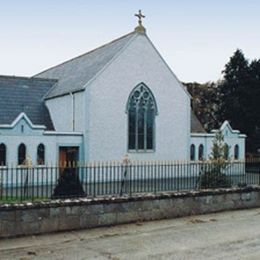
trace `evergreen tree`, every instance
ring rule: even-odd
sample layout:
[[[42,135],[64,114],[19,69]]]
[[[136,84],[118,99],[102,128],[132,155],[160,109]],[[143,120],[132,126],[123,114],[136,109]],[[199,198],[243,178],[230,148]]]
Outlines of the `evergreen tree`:
[[[224,188],[231,187],[231,181],[230,177],[226,176],[225,171],[228,166],[230,163],[230,159],[228,155],[229,153],[229,149],[228,145],[224,142],[224,137],[220,130],[218,131],[215,136],[211,150],[210,161],[210,168],[206,165],[201,176],[200,175],[199,187],[202,188]]]
[[[246,151],[255,153],[260,145],[260,111],[259,107],[260,95],[260,61],[255,60],[250,63],[247,60],[241,50],[236,50],[233,55],[225,66],[223,73],[224,77],[218,88],[219,106],[217,113],[217,117],[220,124],[225,120],[229,120],[233,128],[238,129],[247,135],[246,144]]]
[[[250,93],[248,91],[248,86],[250,78],[250,70],[248,62],[245,58],[241,50],[236,50],[234,54],[226,65],[224,71],[223,70],[224,77],[223,81],[219,85],[218,91],[219,93],[219,107],[217,115],[218,115],[218,120],[221,124],[225,120],[229,120],[233,128],[238,129],[242,132],[245,133],[247,130],[248,99]]]
[[[248,150],[254,153],[260,148],[260,103],[259,105],[260,99],[260,60],[255,60],[251,62],[250,67],[250,85],[249,83],[250,98],[248,101],[248,106],[250,110],[250,112],[248,115],[248,121],[247,144]]]

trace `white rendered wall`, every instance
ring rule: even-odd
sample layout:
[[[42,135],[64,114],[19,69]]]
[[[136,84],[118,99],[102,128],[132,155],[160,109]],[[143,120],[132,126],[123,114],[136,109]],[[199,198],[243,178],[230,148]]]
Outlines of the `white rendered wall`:
[[[8,164],[17,165],[18,159],[18,146],[23,142],[26,146],[26,153],[32,160],[33,165],[37,165],[37,148],[40,143],[44,144],[45,148],[45,160],[47,164],[57,164],[59,159],[59,146],[82,146],[82,136],[47,136],[43,135],[41,136],[5,136],[2,140],[1,138],[1,143],[5,143],[7,150],[7,156],[6,160]],[[80,160],[83,160],[83,158],[80,154]]]
[[[127,102],[130,92],[141,82],[145,83],[151,90],[156,100],[158,108],[158,114],[155,119],[155,152],[139,153],[134,152],[129,153],[130,159],[147,160],[180,160],[188,159],[189,153],[188,149],[190,142],[190,99],[176,78],[169,69],[146,37],[140,33],[119,56],[94,80],[87,87],[86,92],[86,100],[91,101],[86,104],[89,117],[88,116],[86,124],[88,133],[87,140],[86,160],[92,161],[99,160],[121,160],[128,151],[127,149],[128,127],[126,109]]]
[[[45,161],[49,164],[53,163],[54,164],[58,163],[59,155],[59,146],[79,146],[80,150],[80,160],[84,160],[83,141],[82,135],[54,134],[47,134],[42,130],[36,130],[32,129],[24,119],[21,119],[13,129],[0,129],[0,143],[4,143],[6,146],[6,158],[7,164],[17,165],[18,159],[18,148],[21,143],[24,143],[26,147],[26,154],[31,158],[33,165],[37,165],[37,148],[40,143],[44,144],[45,148]],[[23,124],[23,132],[21,132],[21,127]]]
[[[239,145],[239,155],[238,160],[244,160],[245,158],[245,137],[242,136],[238,134],[236,134],[229,132],[223,131],[224,137],[224,141],[229,147],[229,155],[230,159],[234,160],[234,151],[235,145]],[[191,136],[190,145],[193,144],[195,145],[195,160],[199,160],[198,155],[199,144],[203,144],[204,148],[204,151],[205,159],[209,159],[209,157],[211,153],[212,146],[214,138],[214,134],[196,134],[192,133]]]
[[[84,127],[84,119],[86,118],[85,114],[84,103],[84,96],[85,98],[84,92],[79,92],[70,94],[52,99],[46,100],[46,104],[50,112],[51,118],[54,125],[56,131],[83,131]]]

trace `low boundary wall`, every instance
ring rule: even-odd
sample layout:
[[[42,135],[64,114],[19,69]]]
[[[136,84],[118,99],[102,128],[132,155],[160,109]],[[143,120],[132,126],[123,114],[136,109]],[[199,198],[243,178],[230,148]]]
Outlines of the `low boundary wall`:
[[[0,205],[0,238],[11,237],[25,235],[40,234],[52,232],[82,229],[128,223],[139,221],[145,221],[179,217],[191,215],[211,213],[227,210],[243,209],[256,207],[260,207],[260,187],[253,187],[226,189],[180,192],[171,193],[153,194],[148,194],[129,197],[114,197],[85,199],[87,198],[68,200],[56,200],[48,202],[17,204],[12,205],[10,204]]]

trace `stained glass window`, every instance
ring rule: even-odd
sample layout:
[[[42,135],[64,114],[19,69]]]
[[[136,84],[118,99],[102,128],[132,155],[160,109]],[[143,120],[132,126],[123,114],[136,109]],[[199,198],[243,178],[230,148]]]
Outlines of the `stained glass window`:
[[[130,95],[128,101],[128,110],[127,108],[128,116],[128,149],[131,150],[141,151],[154,150],[155,128],[155,115],[157,114],[157,110],[156,103],[154,97],[152,93],[147,86],[142,83],[135,88]]]

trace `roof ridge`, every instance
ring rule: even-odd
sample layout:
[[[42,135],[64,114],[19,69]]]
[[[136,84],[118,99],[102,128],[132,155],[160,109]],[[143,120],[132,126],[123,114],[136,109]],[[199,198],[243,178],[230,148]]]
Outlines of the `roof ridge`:
[[[136,32],[134,31],[132,32],[131,32],[122,36],[111,41],[98,47],[91,50],[87,52],[70,59],[67,60],[63,62],[53,66],[38,73],[31,77],[33,77],[34,78],[41,74],[46,72],[50,70],[65,64],[72,61],[80,58],[84,56],[94,52],[105,47],[122,39],[127,37],[128,36],[132,34],[136,34]]]
[[[59,80],[51,78],[34,77],[19,76],[11,75],[0,75],[0,78],[15,79],[19,79],[30,80],[49,81],[57,82]]]

